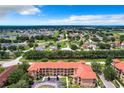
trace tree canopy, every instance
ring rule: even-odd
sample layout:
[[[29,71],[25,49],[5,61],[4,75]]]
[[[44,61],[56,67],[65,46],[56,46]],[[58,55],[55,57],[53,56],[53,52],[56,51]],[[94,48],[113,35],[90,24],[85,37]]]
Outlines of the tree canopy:
[[[104,76],[106,80],[108,80],[113,81],[116,77],[116,73],[113,67],[111,66],[107,66],[104,71]]]

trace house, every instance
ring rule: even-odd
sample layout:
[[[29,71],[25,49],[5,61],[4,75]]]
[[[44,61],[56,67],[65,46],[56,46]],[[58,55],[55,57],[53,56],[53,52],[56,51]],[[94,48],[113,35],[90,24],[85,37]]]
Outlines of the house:
[[[31,75],[34,79],[41,78],[45,76],[71,76],[73,79],[73,83],[76,84],[80,85],[82,87],[95,87],[96,85],[96,77],[97,79],[95,72],[94,73],[90,65],[88,65],[83,62],[36,62],[32,64],[31,65],[28,69],[29,75]]]
[[[50,46],[50,50],[57,50],[58,49],[57,46]]]
[[[46,47],[45,45],[39,45],[39,46],[35,48],[35,50],[40,51],[44,51]]]
[[[112,64],[116,71],[117,76],[124,84],[124,61],[120,61],[119,59],[114,59]]]
[[[124,42],[122,42],[120,46],[122,48],[124,48]]]
[[[4,86],[5,82],[6,84],[7,79],[12,72],[16,69],[16,66],[12,66],[8,67],[5,71],[0,74],[0,87]]]

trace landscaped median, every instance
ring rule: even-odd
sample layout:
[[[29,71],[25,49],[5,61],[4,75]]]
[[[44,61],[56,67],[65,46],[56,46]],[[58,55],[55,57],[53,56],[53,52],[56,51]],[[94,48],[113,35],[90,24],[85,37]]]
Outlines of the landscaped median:
[[[60,78],[60,80],[62,83],[63,88],[67,88],[67,84],[66,77],[64,77],[64,76]]]
[[[120,88],[120,84],[116,81],[118,80],[113,80],[112,82],[116,88]]]
[[[118,78],[117,77],[117,82],[122,86],[120,87],[124,87],[124,83],[122,83],[122,81]]]
[[[102,87],[100,88],[105,88],[105,85],[104,84],[98,75],[97,76],[97,86]]]

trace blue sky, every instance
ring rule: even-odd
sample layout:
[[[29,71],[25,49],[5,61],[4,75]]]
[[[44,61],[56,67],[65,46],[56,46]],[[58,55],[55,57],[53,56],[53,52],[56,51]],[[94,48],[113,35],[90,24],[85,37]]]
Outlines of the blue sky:
[[[2,6],[1,4],[0,9],[0,25],[124,25],[124,6],[112,6],[108,5],[104,6],[92,5],[62,5],[55,5],[41,6],[43,5],[36,6],[30,5],[32,6],[23,6],[25,5],[17,6]]]

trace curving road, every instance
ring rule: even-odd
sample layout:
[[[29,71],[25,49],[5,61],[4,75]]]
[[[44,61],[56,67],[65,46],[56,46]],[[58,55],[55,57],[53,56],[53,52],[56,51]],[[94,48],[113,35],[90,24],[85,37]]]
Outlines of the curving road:
[[[3,67],[7,67],[19,64],[23,63],[19,61],[22,57],[22,56],[19,57],[14,60],[8,61],[2,61],[2,65]]]
[[[13,60],[5,61],[0,61],[1,65],[1,66],[6,67],[12,66],[15,65],[23,63],[19,61],[22,57],[22,56],[19,57]],[[33,49],[34,48],[30,48],[30,49],[23,51],[24,53]]]

